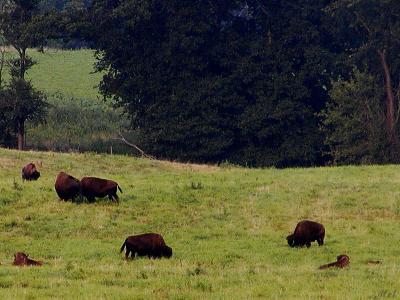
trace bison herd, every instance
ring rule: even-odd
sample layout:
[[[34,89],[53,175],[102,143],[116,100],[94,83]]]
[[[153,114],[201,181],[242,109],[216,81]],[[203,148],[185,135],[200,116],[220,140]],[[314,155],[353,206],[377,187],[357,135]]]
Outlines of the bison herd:
[[[65,200],[72,200],[80,195],[86,198],[90,202],[95,202],[95,197],[102,198],[108,196],[109,200],[119,203],[119,198],[117,194],[117,189],[122,193],[121,189],[117,183],[111,180],[104,179],[95,177],[85,177],[79,180],[72,176],[67,174],[64,172],[60,172],[56,179],[55,185],[55,189],[60,199]]]
[[[81,196],[87,199],[89,203],[95,202],[96,198],[108,197],[112,201],[118,203],[119,199],[117,191],[123,192],[117,182],[110,180],[93,177],[85,177],[80,180],[64,172],[61,172],[56,176],[55,187],[56,192],[60,199],[65,201],[74,199]],[[164,239],[160,234],[152,233],[146,233],[127,237],[122,245],[120,252],[123,252],[126,248],[125,257],[126,259],[138,256],[146,256],[149,258],[160,258],[164,257],[169,258],[172,256],[172,248],[166,245]],[[293,233],[286,238],[290,247],[310,247],[312,242],[316,241],[320,247],[324,245],[325,229],[323,225],[314,221],[304,220],[297,224]],[[36,180],[41,176],[34,163],[30,163],[22,169],[22,180]],[[15,256],[13,264],[18,266],[27,265],[42,265],[42,262],[30,259],[26,254],[19,252],[14,255]],[[320,269],[326,269],[332,267],[343,268],[349,266],[350,260],[347,255],[343,254],[338,256],[336,262],[331,263],[320,266]]]

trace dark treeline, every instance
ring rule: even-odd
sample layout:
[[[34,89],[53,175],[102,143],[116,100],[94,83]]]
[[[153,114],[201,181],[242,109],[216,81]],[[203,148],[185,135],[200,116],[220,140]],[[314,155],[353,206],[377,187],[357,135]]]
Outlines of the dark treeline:
[[[96,48],[97,70],[105,73],[100,88],[104,96],[111,99],[116,107],[122,107],[131,119],[131,129],[135,131],[136,143],[147,153],[160,158],[200,162],[229,162],[251,166],[308,166],[330,164],[385,163],[398,162],[400,155],[400,92],[399,87],[400,69],[400,23],[400,2],[392,0],[325,0],[269,1],[247,0],[190,1],[168,0],[94,0],[90,1],[69,1],[69,10],[62,6],[55,6],[62,15],[64,37],[83,40]],[[48,8],[57,1],[46,1]]]

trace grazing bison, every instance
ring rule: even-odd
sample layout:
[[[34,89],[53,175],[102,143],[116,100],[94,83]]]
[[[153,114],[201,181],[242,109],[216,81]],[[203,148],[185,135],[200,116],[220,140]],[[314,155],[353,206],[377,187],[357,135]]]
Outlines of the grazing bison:
[[[13,265],[20,266],[28,266],[35,265],[40,266],[44,263],[40,261],[36,261],[29,258],[27,257],[29,256],[24,253],[20,252],[18,252],[14,254],[14,260]]]
[[[26,180],[30,181],[32,180],[36,180],[40,177],[40,173],[36,168],[36,167],[34,163],[30,163],[23,167],[22,172],[22,180]]]
[[[81,181],[82,195],[87,198],[89,202],[94,202],[96,197],[102,198],[103,197],[108,196],[110,200],[118,202],[119,198],[117,194],[117,188],[122,193],[121,189],[117,183],[111,180],[104,179],[93,177],[84,177]]]
[[[172,255],[172,249],[166,245],[164,240],[161,234],[149,233],[138,235],[130,236],[126,239],[121,248],[120,252],[124,252],[123,251],[126,246],[126,251],[125,256],[127,260],[131,252],[131,258],[133,258],[137,255],[138,256],[148,256],[148,258],[158,258],[165,257],[170,258]]]
[[[80,181],[72,176],[69,175],[64,172],[60,172],[56,178],[55,185],[55,189],[60,199],[65,200],[72,200],[79,195],[81,190],[81,186]]]
[[[350,263],[349,257],[346,255],[341,255],[337,256],[337,261],[332,263],[326,264],[319,267],[319,269],[324,269],[332,267],[342,268],[347,267]]]
[[[299,222],[296,227],[294,233],[288,236],[287,235],[287,240],[288,244],[292,247],[300,246],[300,247],[305,245],[310,248],[311,242],[316,241],[318,242],[319,246],[323,245],[324,243],[325,230],[323,225],[319,223],[307,220],[302,220],[304,221]]]

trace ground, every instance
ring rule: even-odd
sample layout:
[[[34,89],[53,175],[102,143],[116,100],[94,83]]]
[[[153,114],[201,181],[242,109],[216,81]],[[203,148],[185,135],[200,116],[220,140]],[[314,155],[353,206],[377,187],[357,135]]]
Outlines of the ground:
[[[228,299],[400,299],[400,229],[400,167],[395,165],[381,166],[308,168],[304,169],[248,169],[229,165],[213,166],[182,164],[120,156],[66,153],[22,152],[0,149],[0,299],[7,299]],[[118,181],[123,191],[119,206],[105,199],[94,204],[61,202],[54,191],[55,176],[62,170],[78,178],[93,175]],[[126,236],[146,232],[161,233],[174,252],[172,259],[151,260],[143,258],[127,262],[119,250]],[[314,242],[310,248],[289,248],[285,239],[301,219],[309,219],[324,223],[326,230],[325,246],[320,247]],[[13,254],[19,251],[28,253],[31,258],[45,261],[42,267],[12,267]],[[21,168],[30,161],[35,163],[43,176],[36,182],[22,182],[20,175]],[[318,270],[319,265],[334,261],[339,254],[349,254],[351,265],[346,269]],[[382,264],[368,265],[367,260],[380,260]]]

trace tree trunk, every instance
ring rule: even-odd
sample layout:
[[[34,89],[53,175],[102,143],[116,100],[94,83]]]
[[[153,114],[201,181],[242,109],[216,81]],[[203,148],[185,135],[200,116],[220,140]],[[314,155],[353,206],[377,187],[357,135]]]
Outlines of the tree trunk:
[[[20,64],[20,79],[24,79],[26,62],[26,49],[22,49],[21,51]]]
[[[0,52],[1,52],[0,63],[0,89],[2,86],[2,75],[4,67],[5,59],[5,48],[1,47]]]
[[[18,120],[18,150],[24,150],[25,144],[25,134],[24,121],[20,120],[19,122]]]
[[[394,111],[395,111],[394,104],[395,103],[390,71],[387,61],[386,56],[386,50],[380,51],[382,50],[377,50],[377,51],[379,55],[384,74],[384,78],[386,94],[386,121],[388,132],[391,139],[393,137],[393,133],[395,120]]]

